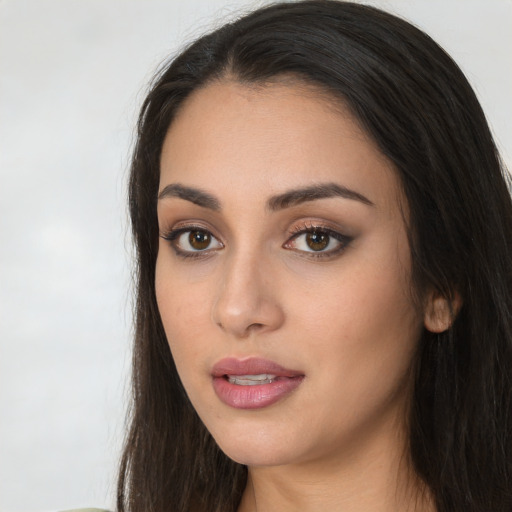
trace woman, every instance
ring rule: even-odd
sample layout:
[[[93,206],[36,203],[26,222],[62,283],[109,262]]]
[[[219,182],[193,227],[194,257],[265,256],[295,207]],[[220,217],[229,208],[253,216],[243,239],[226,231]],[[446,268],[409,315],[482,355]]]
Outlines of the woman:
[[[279,4],[259,10],[196,41],[159,73],[143,106],[130,178],[130,211],[139,260],[131,426],[121,462],[117,507],[122,511],[259,511],[263,510],[512,511],[511,363],[512,359],[512,205],[500,161],[481,108],[460,69],[430,38],[409,24],[373,7],[323,0]]]

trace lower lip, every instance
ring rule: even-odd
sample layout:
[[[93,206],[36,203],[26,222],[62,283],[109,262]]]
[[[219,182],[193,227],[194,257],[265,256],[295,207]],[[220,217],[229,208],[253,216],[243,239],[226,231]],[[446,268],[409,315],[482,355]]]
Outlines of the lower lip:
[[[270,383],[258,385],[245,385],[232,384],[224,377],[213,377],[213,386],[217,395],[222,402],[234,408],[241,409],[257,409],[266,407],[275,403],[293,392],[300,384],[305,377],[301,376],[295,377],[282,377]]]

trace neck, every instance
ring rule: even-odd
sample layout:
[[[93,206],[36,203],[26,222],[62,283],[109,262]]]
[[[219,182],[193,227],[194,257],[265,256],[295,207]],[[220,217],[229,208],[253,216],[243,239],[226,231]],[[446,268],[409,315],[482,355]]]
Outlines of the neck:
[[[403,450],[397,450],[396,432],[393,442],[385,443],[382,438],[369,442],[362,450],[361,446],[342,457],[337,453],[331,459],[311,460],[299,464],[267,467],[249,467],[248,482],[238,512],[288,512],[300,510],[304,512],[317,512],[321,510],[333,510],[344,512],[435,512],[435,507],[430,494],[412,469],[405,444],[401,442]]]

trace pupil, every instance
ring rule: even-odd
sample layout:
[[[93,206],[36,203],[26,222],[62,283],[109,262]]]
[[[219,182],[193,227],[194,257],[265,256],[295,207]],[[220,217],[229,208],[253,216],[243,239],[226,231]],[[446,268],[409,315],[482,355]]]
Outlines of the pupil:
[[[199,250],[206,249],[210,244],[211,239],[209,234],[205,232],[201,231],[192,231],[189,236],[189,242],[191,246],[195,249]]]
[[[326,234],[317,232],[307,233],[306,238],[307,244],[311,249],[315,251],[319,251],[324,249],[328,246],[329,240],[329,236]]]

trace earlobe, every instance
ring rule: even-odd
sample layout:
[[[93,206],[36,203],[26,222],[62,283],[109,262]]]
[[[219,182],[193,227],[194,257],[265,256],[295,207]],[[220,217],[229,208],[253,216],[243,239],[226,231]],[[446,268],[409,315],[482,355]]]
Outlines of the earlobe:
[[[427,330],[433,333],[441,333],[449,329],[453,323],[462,303],[460,296],[456,291],[450,299],[436,292],[432,292],[429,297],[426,304],[424,316],[424,325]]]

